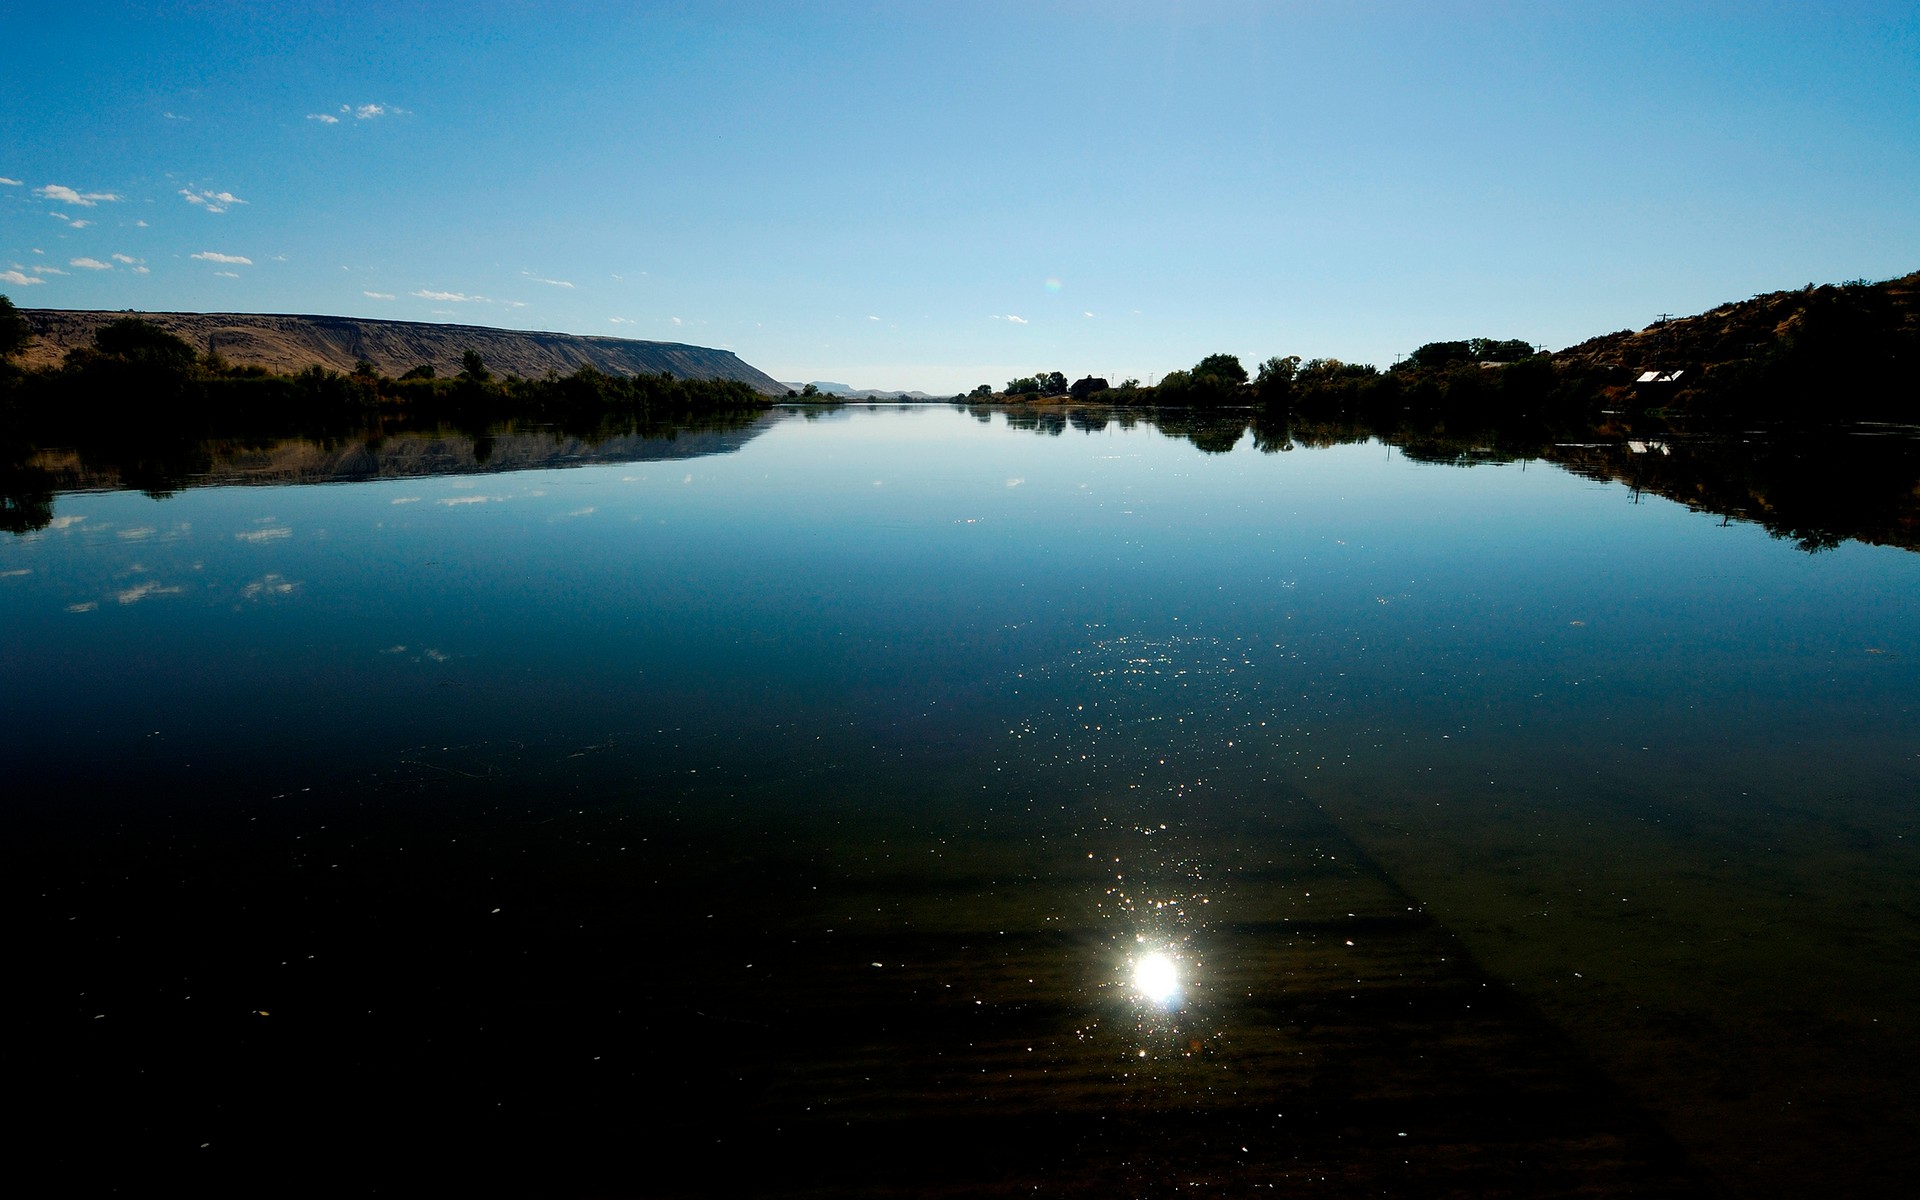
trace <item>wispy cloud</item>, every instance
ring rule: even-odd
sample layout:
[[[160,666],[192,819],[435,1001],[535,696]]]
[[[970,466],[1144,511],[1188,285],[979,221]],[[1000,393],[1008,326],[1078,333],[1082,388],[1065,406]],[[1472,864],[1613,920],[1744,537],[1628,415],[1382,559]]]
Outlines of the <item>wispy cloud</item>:
[[[478,303],[490,302],[485,297],[452,292],[436,291],[428,289],[421,289],[410,293],[411,296],[443,302]]]
[[[62,185],[47,185],[34,190],[34,194],[51,201],[83,207],[93,207],[99,202],[113,202],[122,199],[118,194],[98,192],[82,193],[73,188]]]
[[[236,540],[255,544],[287,538],[292,534],[291,528],[283,526],[274,526],[255,530],[238,532],[234,536]]]
[[[254,600],[292,595],[300,586],[299,582],[287,580],[278,574],[268,573],[258,580],[250,582],[244,587],[241,594],[243,599]]]
[[[111,256],[115,261],[128,265],[136,265],[143,260],[121,253],[116,253]]]
[[[129,605],[152,596],[180,594],[183,589],[178,586],[166,586],[150,581],[116,593],[114,598],[122,605]]]
[[[881,318],[875,315],[869,315],[865,318],[869,321],[877,322],[881,321]]]
[[[16,286],[28,286],[45,283],[44,279],[30,276],[17,269],[11,269],[0,273],[0,280]]]
[[[163,112],[163,117],[168,120],[181,121],[190,121],[190,118],[170,111]]]
[[[1014,324],[1025,325],[1029,323],[1026,319],[1016,315],[1011,314],[999,315],[991,315],[989,319],[999,320],[1003,320]]]
[[[357,121],[367,121],[387,116],[404,115],[405,110],[386,104],[369,102],[360,104],[342,104],[332,113],[313,112],[305,115],[305,119],[329,126],[339,125],[346,119]]]
[[[189,203],[215,214],[226,212],[232,205],[248,203],[227,191],[215,192],[204,189],[183,188],[178,192]]]
[[[253,265],[251,259],[244,256],[226,254],[210,251],[204,251],[190,255],[193,259],[229,265]]]
[[[0,185],[18,187],[23,185],[22,181],[0,176]]]
[[[112,270],[112,264],[89,257],[81,257],[70,260],[70,266],[91,270]]]
[[[63,212],[50,211],[48,215],[66,224],[71,228],[78,229],[83,229],[94,223],[89,220],[74,218]]]
[[[219,271],[214,273],[216,276],[237,279],[242,277],[237,272],[229,271]]]
[[[561,288],[571,289],[575,288],[575,284],[569,281],[532,276],[530,272],[522,271],[521,274],[535,282]]]
[[[363,295],[369,298],[380,300],[393,300],[397,298],[394,294],[376,292],[363,290]]]

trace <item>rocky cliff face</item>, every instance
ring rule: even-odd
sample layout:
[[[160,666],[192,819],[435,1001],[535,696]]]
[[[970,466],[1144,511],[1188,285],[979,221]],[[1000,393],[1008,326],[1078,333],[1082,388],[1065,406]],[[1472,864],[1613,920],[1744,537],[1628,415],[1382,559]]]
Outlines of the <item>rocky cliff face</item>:
[[[729,351],[682,344],[469,326],[308,315],[189,313],[137,313],[22,309],[36,336],[23,361],[30,366],[56,365],[71,348],[89,344],[97,328],[121,316],[136,315],[188,341],[203,352],[217,352],[235,365],[256,365],[278,373],[290,373],[316,365],[344,373],[362,358],[393,377],[424,364],[443,376],[458,373],[465,350],[478,351],[492,372],[537,379],[551,371],[566,374],[584,366],[619,375],[664,372],[680,378],[740,380],[768,396],[784,395],[786,387]]]

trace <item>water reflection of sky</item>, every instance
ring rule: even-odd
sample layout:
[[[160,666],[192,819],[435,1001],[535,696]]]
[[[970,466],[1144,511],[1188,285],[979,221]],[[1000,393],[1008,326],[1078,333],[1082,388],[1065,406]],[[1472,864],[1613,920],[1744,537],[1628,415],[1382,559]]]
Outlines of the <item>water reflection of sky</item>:
[[[940,408],[780,420],[738,452],[714,457],[365,484],[67,495],[46,530],[0,542],[0,694],[12,765],[28,792],[111,814],[134,794],[190,810],[194,794],[446,797],[452,813],[516,812],[515,836],[547,837],[583,821],[568,864],[648,860],[647,874],[713,884],[685,908],[728,947],[896,1015],[933,1001],[1000,1014],[990,1069],[1021,1078],[1040,1058],[1087,1087],[1222,1103],[1311,1059],[1311,1030],[1353,1026],[1359,1008],[1484,986],[1459,963],[1476,955],[1631,1086],[1637,1058],[1673,1047],[1619,1035],[1613,1012],[1638,1006],[1709,1031],[1689,1041],[1721,1082],[1758,1030],[1812,1047],[1750,1093],[1894,1094],[1904,1081],[1873,1069],[1915,1028],[1897,914],[1858,915],[1914,881],[1919,557],[1855,544],[1810,557],[1759,532],[1535,464],[1454,468],[1412,463],[1379,445],[1213,456],[1145,427],[1043,436]],[[756,1021],[732,966],[688,984],[728,1020]],[[1769,1024],[1765,996],[1782,990],[1847,1036]],[[785,944],[850,948],[848,974],[782,960]],[[1720,951],[1769,927],[1793,930],[1758,956]],[[1817,1049],[1863,1083],[1812,1078]],[[448,815],[443,840],[496,836]],[[682,945],[682,970],[718,969]],[[1794,1130],[1754,1118],[1751,1136]]]

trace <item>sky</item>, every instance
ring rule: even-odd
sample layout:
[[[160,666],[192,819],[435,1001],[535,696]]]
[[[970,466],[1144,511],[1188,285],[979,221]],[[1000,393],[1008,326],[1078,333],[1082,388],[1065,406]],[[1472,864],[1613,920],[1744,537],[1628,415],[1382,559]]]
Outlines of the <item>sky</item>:
[[[1048,370],[1148,381],[1211,353],[1329,357],[1387,365],[1429,340],[1519,337],[1549,348],[1771,290],[1920,270],[1920,6],[1907,3],[1022,3],[232,4],[66,5],[0,0],[0,291],[22,307],[318,313],[610,335],[723,347],[779,379],[950,393]]]

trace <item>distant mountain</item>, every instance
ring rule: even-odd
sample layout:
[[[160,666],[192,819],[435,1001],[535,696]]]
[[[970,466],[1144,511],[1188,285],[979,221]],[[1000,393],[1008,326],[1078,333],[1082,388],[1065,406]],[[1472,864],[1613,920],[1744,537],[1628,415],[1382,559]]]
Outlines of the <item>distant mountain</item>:
[[[784,389],[800,392],[810,385],[820,392],[837,399],[897,400],[903,398],[919,401],[942,401],[952,399],[950,395],[935,395],[922,392],[867,388],[857,389],[848,384],[816,380],[809,383],[797,382],[782,382],[780,386]]]
[[[465,350],[475,350],[495,374],[539,378],[551,371],[565,375],[586,366],[615,375],[666,373],[682,379],[736,379],[769,396],[782,396],[788,388],[728,351],[675,343],[458,325],[325,316],[212,313],[141,313],[21,309],[36,338],[22,359],[29,366],[57,365],[71,348],[90,344],[95,330],[120,316],[138,316],[188,341],[202,352],[216,352],[236,365],[257,365],[278,373],[291,373],[316,365],[344,373],[364,358],[385,374],[397,376],[424,364],[444,376],[458,373]]]

